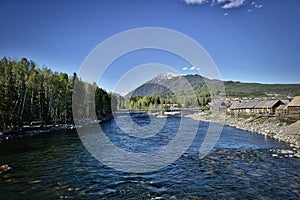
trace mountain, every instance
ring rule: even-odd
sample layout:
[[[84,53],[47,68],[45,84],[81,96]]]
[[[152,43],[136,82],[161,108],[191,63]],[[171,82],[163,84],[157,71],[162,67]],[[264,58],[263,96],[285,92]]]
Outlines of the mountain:
[[[149,81],[143,84],[132,91],[124,97],[147,96],[156,96],[154,95],[163,96],[169,96],[174,93],[183,95],[187,95],[191,92],[200,93],[207,90],[206,83],[212,84],[213,83],[220,83],[220,80],[214,80],[203,77],[197,74],[180,75],[169,72],[161,74]],[[224,81],[225,91],[227,96],[232,97],[270,97],[285,98],[288,96],[295,96],[300,95],[300,84],[270,84],[250,83],[246,83],[230,81]]]
[[[197,74],[182,75],[176,74],[170,72],[166,72],[166,73],[158,75],[158,76],[147,82],[143,84],[126,95],[126,97],[145,96],[156,96],[154,95],[162,96],[174,93],[178,94],[187,94],[191,92],[199,92],[203,91],[206,87],[206,82],[211,82],[213,81],[209,79],[201,76]]]
[[[300,95],[300,84],[272,84],[250,83],[246,83],[230,81],[225,81],[224,83],[225,89],[227,96],[234,97],[271,97],[282,98],[298,96]]]

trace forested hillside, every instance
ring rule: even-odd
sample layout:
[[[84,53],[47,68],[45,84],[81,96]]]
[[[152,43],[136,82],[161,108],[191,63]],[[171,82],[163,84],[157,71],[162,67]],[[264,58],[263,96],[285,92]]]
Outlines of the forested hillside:
[[[288,96],[292,97],[300,95],[300,84],[271,84],[249,83],[245,83],[229,81],[224,81],[224,85],[226,90],[226,93],[228,97],[240,97],[238,98],[247,97],[253,97],[251,98],[260,97],[270,97],[285,98]]]
[[[47,124],[68,123],[73,123],[72,112],[72,95],[74,84],[77,81],[77,86],[82,88],[81,92],[91,91],[96,91],[95,97],[96,101],[96,112],[98,116],[110,113],[111,111],[111,101],[112,95],[100,88],[95,84],[87,83],[79,80],[75,72],[72,77],[65,73],[54,72],[47,68],[39,68],[35,62],[23,58],[20,60],[12,60],[5,57],[0,60],[0,132],[4,132],[12,130],[21,130],[24,125],[29,125],[33,122],[42,126]],[[79,112],[86,113],[88,117],[90,112],[95,112],[95,110],[85,110],[85,104],[89,103],[88,95],[84,95],[81,93],[82,100],[82,104],[78,106]]]
[[[201,76],[197,74],[181,75],[175,75],[175,76],[170,73],[166,73],[160,75],[136,88],[127,95],[132,97],[139,96],[156,96],[154,95],[163,96],[171,92],[179,94],[183,93],[185,91],[189,90],[188,86],[192,87],[198,97],[202,92],[208,92],[207,83],[215,83],[219,80],[214,79],[210,79]],[[240,98],[247,97],[252,98],[271,97],[280,98],[284,99],[288,97],[292,97],[300,95],[300,84],[270,84],[252,83],[248,83],[229,81],[223,81],[224,88],[226,93],[226,96],[232,98],[236,97]],[[190,85],[185,84],[186,80]],[[214,90],[209,92],[215,92]]]

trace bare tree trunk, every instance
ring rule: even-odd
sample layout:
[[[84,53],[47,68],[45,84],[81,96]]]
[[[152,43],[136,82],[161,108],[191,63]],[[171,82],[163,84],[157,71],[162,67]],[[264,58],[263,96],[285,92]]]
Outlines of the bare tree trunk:
[[[30,104],[30,123],[32,121],[33,109],[33,105],[34,95],[34,91],[32,90]]]
[[[21,120],[24,112],[24,111],[26,99],[27,93],[27,87],[25,90],[25,94],[24,95],[22,104],[20,112],[20,114]]]

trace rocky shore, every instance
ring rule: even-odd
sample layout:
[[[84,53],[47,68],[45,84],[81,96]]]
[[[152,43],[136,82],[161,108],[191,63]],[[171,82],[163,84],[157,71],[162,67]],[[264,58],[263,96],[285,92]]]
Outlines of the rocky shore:
[[[88,126],[92,124],[99,123],[99,124],[110,120],[113,118],[113,114],[109,114],[100,117],[96,120],[84,120],[80,122],[77,122],[76,125],[72,123],[67,124],[45,125],[42,127],[39,126],[25,127],[21,130],[15,131],[11,131],[4,133],[0,132],[0,143],[4,140],[21,139],[19,138],[30,137],[38,134],[45,133],[49,133],[59,131],[72,130],[78,127]]]
[[[72,124],[59,124],[55,125],[47,125],[43,127],[27,127],[21,130],[15,131],[11,131],[4,133],[0,133],[0,144],[2,140],[7,140],[18,139],[26,137],[30,137],[38,134],[45,133],[50,133],[56,131],[68,130],[72,130],[76,127]]]
[[[195,120],[198,120],[210,122],[214,122],[235,127],[239,129],[245,130],[258,133],[287,143],[293,148],[293,157],[300,157],[300,120],[290,124],[283,122],[277,117],[238,117],[230,115],[224,114],[216,115],[205,113],[196,113],[187,116]]]

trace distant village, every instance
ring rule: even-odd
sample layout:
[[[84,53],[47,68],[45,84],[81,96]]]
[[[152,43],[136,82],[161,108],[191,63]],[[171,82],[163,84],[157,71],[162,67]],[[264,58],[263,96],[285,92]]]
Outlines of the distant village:
[[[300,118],[300,95],[290,99],[281,100],[277,99],[262,99],[258,98],[252,99],[247,98],[237,99],[228,99],[224,102],[212,103],[210,105],[210,110],[215,111],[220,111],[225,112],[236,115],[241,115],[245,114],[252,115],[277,116],[295,117]]]

